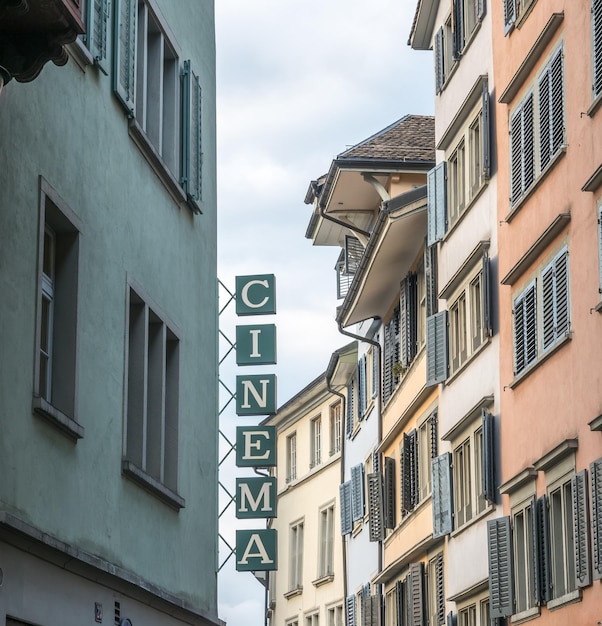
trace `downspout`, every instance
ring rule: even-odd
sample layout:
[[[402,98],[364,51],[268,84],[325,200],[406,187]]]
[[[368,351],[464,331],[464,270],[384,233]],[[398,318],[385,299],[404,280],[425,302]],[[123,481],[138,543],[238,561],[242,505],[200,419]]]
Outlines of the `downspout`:
[[[378,361],[379,365],[378,372],[378,389],[379,391],[377,395],[377,446],[382,442],[382,421],[381,417],[382,401],[382,370],[380,366],[381,362],[382,351],[380,343],[373,339],[357,335],[343,328],[341,320],[337,320],[338,328],[340,333],[358,341],[371,344],[378,351]],[[381,573],[383,568],[383,542],[379,540],[378,559],[378,572]]]
[[[347,599],[347,591],[348,587],[347,582],[347,548],[348,544],[346,536],[342,536],[343,546],[342,554],[343,564],[343,572],[344,598]],[[331,385],[331,381],[326,377],[327,389],[330,393],[341,398],[341,420],[346,413],[346,398],[344,394],[334,389]],[[341,445],[340,474],[340,484],[343,484],[345,477],[345,470],[344,459],[345,445]]]
[[[330,221],[334,223],[350,230],[356,234],[360,235],[365,238],[366,241],[370,238],[370,233],[351,224],[345,222],[327,214],[326,215],[325,208],[319,203],[319,210],[321,217],[325,220]]]

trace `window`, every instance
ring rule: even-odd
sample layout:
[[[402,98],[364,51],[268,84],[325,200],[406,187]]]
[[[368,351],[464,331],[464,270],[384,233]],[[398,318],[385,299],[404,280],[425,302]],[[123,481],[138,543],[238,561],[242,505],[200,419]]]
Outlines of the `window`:
[[[397,614],[397,589],[398,588],[394,587],[385,593],[385,626],[397,626],[401,621],[401,617],[398,621]]]
[[[453,15],[454,35],[453,39],[454,45],[454,58],[459,58],[468,43],[475,28],[478,23],[484,16],[485,11],[484,0],[453,0]]]
[[[505,32],[506,34],[511,30],[513,26],[521,17],[525,15],[530,8],[537,0],[504,0],[504,16]]]
[[[484,144],[482,139],[483,131],[483,113],[481,109],[476,118],[469,127],[469,145],[470,149],[469,168],[469,182],[470,196],[475,197],[481,187],[484,178],[483,173],[484,168],[483,159]]]
[[[562,341],[570,333],[570,312],[568,250],[566,245],[533,279],[513,301],[514,349],[514,372],[515,376],[526,370],[546,352]]]
[[[355,428],[359,423],[357,406],[358,404],[357,400],[358,392],[357,390],[358,386],[355,376],[348,381],[346,388],[347,393],[346,398],[347,398],[346,409],[346,421],[345,426],[347,439],[353,436]]]
[[[201,117],[201,89],[198,77],[193,71],[188,60],[181,65],[178,53],[168,35],[168,28],[154,8],[154,0],[115,0],[116,28],[114,39],[114,92],[131,118],[130,133],[145,157],[151,164],[174,199],[179,202],[186,200],[193,211],[200,212],[202,184]]]
[[[297,476],[297,438],[296,433],[293,433],[287,437],[286,442],[287,476],[286,483],[296,480]]]
[[[443,26],[435,33],[434,45],[436,94],[439,94],[442,90],[451,73],[452,68],[455,62],[453,51],[452,16],[450,15]]]
[[[321,440],[322,436],[321,431],[321,417],[319,416],[311,420],[310,425],[311,449],[311,460],[310,467],[315,467],[321,463]]]
[[[305,626],[319,626],[319,611],[318,613],[317,611],[305,616]]]
[[[453,450],[453,475],[455,514],[455,521],[458,527],[461,526],[471,519],[473,514],[472,509],[473,487],[471,467],[470,437]]]
[[[331,504],[324,508],[320,512],[320,540],[319,563],[319,578],[334,574],[333,556],[334,558],[334,504]]]
[[[514,510],[512,514],[513,542],[515,591],[515,613],[520,613],[529,609],[535,605],[537,600],[534,585],[535,578],[533,545],[534,527],[535,499],[531,498]]]
[[[342,409],[341,402],[338,402],[330,407],[330,454],[331,456],[341,451],[341,434],[342,418],[341,413]]]
[[[329,606],[327,610],[328,626],[345,626],[344,620],[343,609],[343,604],[338,604],[338,605],[330,607]]]
[[[175,492],[177,488],[178,466],[179,363],[179,340],[172,325],[168,325],[156,307],[151,308],[133,287],[129,287],[129,297],[127,373],[126,437],[125,472],[143,471],[145,481],[151,479]]]
[[[595,100],[602,92],[602,0],[592,0],[592,7],[591,11],[592,17],[593,63],[593,96]]]
[[[572,491],[570,478],[549,492],[550,551],[552,598],[558,598],[576,589],[575,580],[574,543],[574,535],[572,515]]]
[[[457,622],[458,626],[491,626],[491,622],[489,614],[489,600],[486,596],[474,597],[466,601],[462,602],[458,609],[458,617]]]
[[[357,410],[357,416],[360,421],[365,417],[367,409],[367,355],[365,354],[359,358],[357,365],[357,372],[356,376],[357,384],[357,401],[358,405]]]
[[[516,206],[532,187],[538,177],[562,150],[565,144],[563,49],[561,45],[554,53],[537,78],[536,85],[529,90],[510,117],[510,196],[511,206]]]
[[[289,587],[291,591],[303,588],[302,574],[303,570],[303,545],[304,525],[303,520],[290,526],[290,543],[289,580]]]
[[[446,610],[445,599],[446,593],[444,579],[444,566],[443,553],[441,552],[428,561],[426,574],[427,580],[426,592],[427,590],[427,600],[428,624],[437,625],[446,624],[445,608]]]
[[[84,429],[77,423],[76,408],[76,380],[77,318],[79,250],[81,222],[44,179],[40,181],[40,228],[38,246],[38,303],[36,337],[36,359],[33,406],[36,413],[45,417],[72,437],[77,438],[83,436]]]
[[[449,193],[448,195],[449,201],[449,217],[450,223],[454,223],[465,208],[465,144],[463,139],[451,155],[448,161]]]

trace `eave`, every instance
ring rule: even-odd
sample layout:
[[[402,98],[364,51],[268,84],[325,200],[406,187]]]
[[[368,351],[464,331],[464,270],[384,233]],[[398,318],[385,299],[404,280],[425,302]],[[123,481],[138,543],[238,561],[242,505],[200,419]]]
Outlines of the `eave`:
[[[439,4],[439,0],[418,0],[418,4],[414,21],[408,43],[414,50],[430,50]]]

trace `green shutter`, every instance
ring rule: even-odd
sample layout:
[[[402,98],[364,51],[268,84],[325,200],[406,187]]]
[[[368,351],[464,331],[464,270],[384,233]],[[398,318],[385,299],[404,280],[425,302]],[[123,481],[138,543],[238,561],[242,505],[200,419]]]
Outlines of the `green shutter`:
[[[590,468],[591,497],[592,511],[592,550],[593,578],[598,580],[602,579],[602,458],[591,463]]]
[[[487,521],[488,539],[489,579],[490,609],[491,618],[500,618],[507,617],[513,614],[513,584],[511,528],[509,516]]]
[[[365,506],[364,499],[364,469],[363,464],[359,464],[351,467],[352,503],[352,517],[353,521],[361,520],[363,518]]]
[[[136,46],[137,0],[115,0],[115,8],[114,12],[115,24],[113,40],[114,53],[113,88],[118,99],[131,117],[135,117],[135,92],[136,70]]]
[[[495,477],[494,430],[494,419],[492,414],[486,409],[482,409],[482,454],[481,458],[482,464],[482,490],[484,498],[488,501],[495,504],[497,497],[497,493]]]
[[[351,482],[347,481],[339,486],[340,508],[341,533],[343,536],[352,533],[352,505]]]
[[[587,485],[587,470],[584,469],[573,477],[571,481],[573,525],[574,535],[575,571],[576,581],[577,587],[586,587],[592,583],[590,566],[588,512]]]
[[[384,510],[383,493],[383,478],[381,472],[368,474],[368,501],[369,523],[369,537],[370,541],[382,541],[385,537]]]
[[[447,341],[447,311],[445,310],[426,318],[426,350],[427,386],[431,386],[444,381],[447,377],[448,360]]]
[[[189,207],[196,213],[201,213],[202,186],[202,92],[198,76],[192,70],[190,61],[185,61],[182,76],[182,171],[181,184],[186,194]]]
[[[396,510],[395,503],[395,472],[396,474],[394,458],[384,457],[384,471],[385,493],[385,527],[389,529],[394,529],[396,524],[395,515]]]
[[[451,453],[447,452],[431,460],[432,484],[432,505],[433,527],[433,538],[440,537],[450,533],[453,529],[453,510],[452,487],[451,460]]]
[[[108,28],[110,9],[110,4],[109,0],[88,0],[87,14],[86,33],[85,38],[86,44],[93,58],[94,62],[105,75],[108,75],[107,62]]]

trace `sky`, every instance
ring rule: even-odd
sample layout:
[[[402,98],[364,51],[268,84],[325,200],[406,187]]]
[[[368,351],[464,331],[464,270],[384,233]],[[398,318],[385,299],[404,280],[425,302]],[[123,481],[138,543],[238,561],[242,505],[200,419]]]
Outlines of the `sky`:
[[[277,364],[252,372],[235,366],[233,351],[220,365],[221,395],[220,429],[232,442],[236,425],[250,425],[262,418],[237,418],[227,389],[234,390],[236,373],[276,373],[279,407],[326,370],[332,352],[352,340],[338,332],[335,320],[337,302],[335,265],[340,249],[314,246],[305,236],[312,209],[303,203],[310,182],[327,172],[335,156],[409,114],[434,114],[434,78],[431,52],[412,51],[407,43],[416,5],[415,0],[215,0],[217,73],[218,209],[218,277],[225,287],[220,289],[220,332],[220,353],[223,358],[234,336],[236,323],[249,323],[249,318],[237,320],[227,291],[234,291],[234,276],[274,273],[276,281],[277,314],[264,319],[250,318],[258,323],[277,324]],[[233,556],[223,565],[219,575],[219,616],[230,626],[262,626],[264,622],[264,588],[250,573],[235,572]],[[220,508],[225,510],[220,519],[220,532],[233,548],[236,528],[264,527],[263,519],[245,523],[235,519],[227,491],[221,489]],[[235,475],[249,475],[249,470],[236,470],[232,453],[220,467],[220,480],[230,494],[235,492]],[[229,551],[220,540],[219,564],[224,563]],[[224,456],[230,445],[221,437],[220,454]]]

